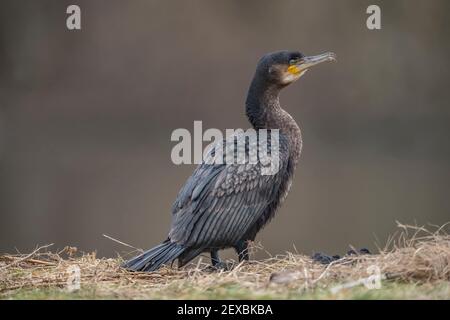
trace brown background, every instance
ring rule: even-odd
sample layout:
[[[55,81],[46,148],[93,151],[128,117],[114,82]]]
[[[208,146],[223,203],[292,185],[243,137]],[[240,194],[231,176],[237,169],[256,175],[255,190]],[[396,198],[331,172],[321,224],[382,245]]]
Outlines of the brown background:
[[[282,93],[282,103],[301,125],[304,133],[304,151],[290,195],[275,219],[257,238],[272,255],[294,249],[308,254],[316,250],[342,254],[350,245],[374,248],[376,241],[382,246],[395,228],[395,222],[441,224],[450,220],[449,67],[450,1],[444,1],[158,1],[31,1],[2,1],[0,5],[0,251],[30,251],[35,245],[54,242],[58,248],[70,245],[109,256],[127,249],[101,236],[106,234],[139,247],[150,247],[165,238],[170,221],[170,207],[179,189],[191,172],[194,166],[176,166],[170,162],[171,134],[175,128],[192,128],[194,120],[202,120],[204,128],[248,128],[242,105],[258,58],[266,52],[282,49],[298,49],[307,54],[335,51],[339,62],[318,67]],[[82,11],[82,30],[73,32],[65,28],[66,6],[73,3],[80,4]],[[365,25],[368,4],[380,4],[382,11],[382,31],[369,31]]]

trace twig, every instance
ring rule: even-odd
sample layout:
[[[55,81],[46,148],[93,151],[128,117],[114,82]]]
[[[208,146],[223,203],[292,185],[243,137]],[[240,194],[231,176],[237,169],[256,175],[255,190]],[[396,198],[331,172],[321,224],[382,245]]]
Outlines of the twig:
[[[37,264],[49,266],[53,266],[57,265],[53,262],[29,258],[28,260],[27,258],[27,262],[34,263],[32,264]],[[20,259],[19,257],[9,256],[3,256],[2,258],[12,261],[17,261],[15,260]]]
[[[104,237],[109,239],[120,244],[131,248],[142,253],[145,250],[141,249],[140,249],[128,244],[114,238],[105,234],[103,234]]]
[[[328,272],[331,268],[333,266],[339,264],[343,264],[341,265],[347,264],[352,262],[350,261],[346,261],[346,259],[345,257],[337,260],[335,260],[328,264],[328,265],[325,269],[320,275],[318,278],[313,281],[313,284],[315,284],[319,282]]]
[[[19,264],[19,263],[27,260],[34,256],[36,253],[43,249],[44,249],[54,245],[52,244],[54,243],[50,244],[39,247],[36,249],[31,253],[7,265],[0,268],[0,271],[7,269],[12,266]]]

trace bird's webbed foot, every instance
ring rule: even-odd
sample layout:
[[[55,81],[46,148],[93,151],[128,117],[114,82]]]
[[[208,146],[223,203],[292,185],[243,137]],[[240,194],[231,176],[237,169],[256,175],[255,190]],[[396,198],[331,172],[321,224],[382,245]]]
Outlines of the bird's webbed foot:
[[[220,256],[219,258],[218,250],[215,250],[211,251],[211,261],[212,265],[207,268],[207,270],[212,271],[222,271],[220,270],[226,271],[231,270],[233,267],[233,265],[229,263],[221,261]]]
[[[208,269],[212,271],[228,271],[232,269],[233,267],[234,266],[226,262],[220,261],[215,264],[210,266]]]

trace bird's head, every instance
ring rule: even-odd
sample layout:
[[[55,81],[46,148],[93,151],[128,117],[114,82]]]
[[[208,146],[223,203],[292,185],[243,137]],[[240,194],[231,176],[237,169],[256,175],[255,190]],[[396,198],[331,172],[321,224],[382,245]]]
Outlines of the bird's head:
[[[279,51],[264,55],[258,63],[256,73],[258,77],[271,84],[283,87],[292,83],[299,79],[311,67],[326,61],[336,61],[336,54],[329,52],[313,56],[306,56],[300,52],[296,51]]]

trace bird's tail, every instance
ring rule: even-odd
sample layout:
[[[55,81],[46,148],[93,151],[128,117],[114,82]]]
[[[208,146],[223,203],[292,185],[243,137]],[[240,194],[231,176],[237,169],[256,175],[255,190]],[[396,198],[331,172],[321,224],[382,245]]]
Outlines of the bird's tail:
[[[183,252],[185,249],[184,247],[178,244],[170,242],[170,240],[167,240],[155,247],[139,255],[124,263],[122,267],[132,271],[154,271],[160,268],[164,264],[171,262],[178,258]]]

